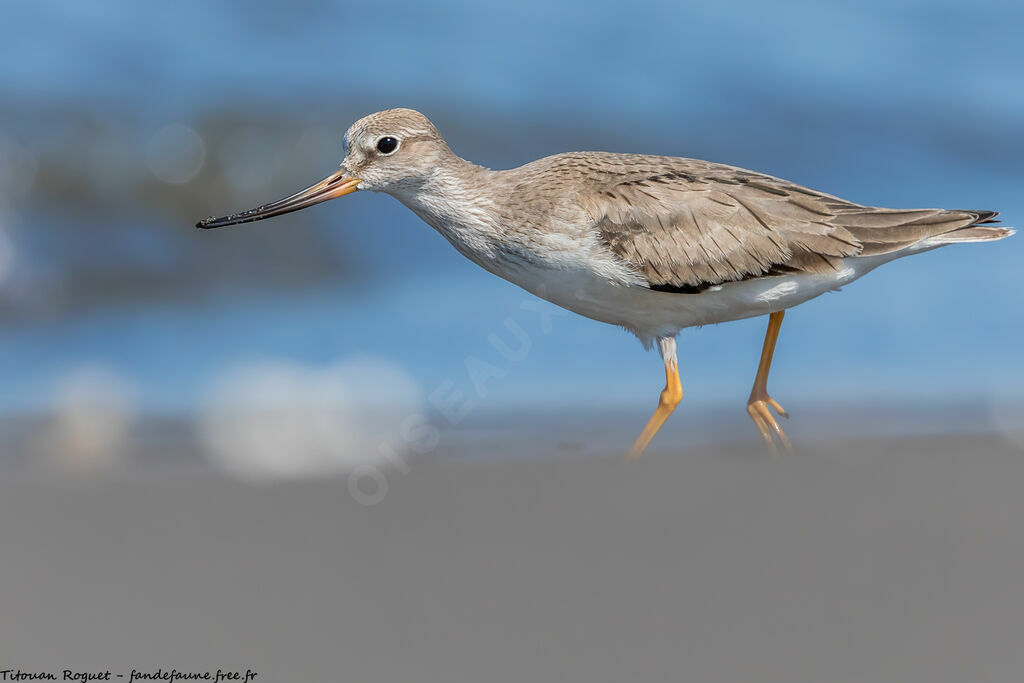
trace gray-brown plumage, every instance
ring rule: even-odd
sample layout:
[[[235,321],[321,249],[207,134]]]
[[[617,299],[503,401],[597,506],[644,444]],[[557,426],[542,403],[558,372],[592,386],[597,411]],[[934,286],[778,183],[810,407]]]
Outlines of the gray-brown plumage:
[[[574,166],[592,179],[578,199],[593,218],[601,236],[611,250],[644,275],[654,289],[693,291],[709,286],[770,274],[838,272],[844,257],[874,255],[898,251],[924,239],[948,235],[950,241],[994,239],[1007,235],[1007,230],[992,225],[997,212],[932,209],[892,209],[863,206],[777,178],[729,166],[690,159],[595,153],[564,154],[550,161],[560,173]]]
[[[693,159],[589,152],[554,155],[514,169],[492,172],[455,155],[433,125],[418,111],[399,109],[375,113],[356,122],[347,132],[348,152],[338,172],[297,194],[246,212],[200,222],[199,227],[217,227],[275,216],[359,190],[383,191],[399,199],[477,264],[539,296],[582,315],[629,329],[649,347],[656,341],[665,363],[666,385],[656,411],[630,452],[639,456],[682,397],[674,339],[682,328],[768,314],[769,326],[747,410],[765,441],[774,449],[773,437],[788,446],[788,440],[769,409],[786,414],[767,393],[767,378],[784,311],[855,280],[886,261],[952,243],[1001,239],[1013,231],[993,225],[996,212],[931,209],[890,209],[864,206],[753,171]]]

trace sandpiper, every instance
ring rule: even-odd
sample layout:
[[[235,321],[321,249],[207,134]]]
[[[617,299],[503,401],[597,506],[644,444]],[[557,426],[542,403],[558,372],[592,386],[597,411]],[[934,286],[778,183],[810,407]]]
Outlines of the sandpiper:
[[[637,336],[647,349],[657,343],[667,378],[656,410],[630,450],[631,458],[640,455],[683,397],[674,340],[682,328],[769,315],[767,331],[747,411],[770,450],[791,445],[770,409],[789,417],[767,391],[767,378],[785,310],[849,283],[887,261],[951,244],[1002,239],[1014,231],[994,225],[997,212],[981,210],[894,209],[865,206],[767,175],[727,165],[686,158],[594,152],[561,153],[509,170],[489,170],[458,157],[425,115],[410,109],[391,109],[366,116],[352,125],[345,135],[347,153],[339,171],[295,195],[244,212],[198,222],[198,228],[214,228],[277,216],[363,189],[393,195],[446,238],[462,254],[485,269],[553,303],[587,317],[623,327]]]

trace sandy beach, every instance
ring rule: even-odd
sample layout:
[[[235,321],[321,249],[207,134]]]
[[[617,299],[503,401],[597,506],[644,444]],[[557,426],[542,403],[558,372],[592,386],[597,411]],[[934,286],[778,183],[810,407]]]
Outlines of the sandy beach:
[[[615,456],[467,463],[440,458],[416,460],[407,472],[388,474],[388,494],[376,505],[360,504],[349,492],[346,478],[252,486],[209,474],[138,478],[21,477],[0,483],[0,661],[9,669],[214,670],[224,668],[258,671],[261,681],[509,681],[663,681],[740,682],[896,681],[925,683],[1016,680],[1024,667],[1020,633],[1024,633],[1024,453],[1001,435],[846,440],[772,459],[757,446],[711,446],[672,453],[657,448],[636,463]]]

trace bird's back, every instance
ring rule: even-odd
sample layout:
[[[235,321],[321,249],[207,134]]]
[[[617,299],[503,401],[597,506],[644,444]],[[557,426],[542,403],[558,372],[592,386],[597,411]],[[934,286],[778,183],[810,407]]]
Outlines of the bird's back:
[[[548,157],[506,172],[510,195],[524,219],[542,224],[553,216],[573,217],[580,230],[589,230],[611,252],[642,276],[650,287],[690,293],[712,285],[783,273],[827,273],[841,270],[844,258],[895,253],[926,242],[936,244],[999,239],[1013,232],[994,225],[996,212],[979,210],[893,209],[861,205],[775,177],[727,165],[686,158],[581,151]]]

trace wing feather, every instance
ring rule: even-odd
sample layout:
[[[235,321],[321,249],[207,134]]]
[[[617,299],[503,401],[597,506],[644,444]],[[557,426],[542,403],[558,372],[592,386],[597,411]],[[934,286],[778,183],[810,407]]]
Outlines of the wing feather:
[[[653,287],[685,291],[748,278],[790,272],[822,273],[839,269],[844,257],[892,252],[928,238],[991,221],[995,212],[930,209],[888,209],[864,206],[779,179],[733,167],[694,160],[663,157],[635,157],[617,173],[607,173],[577,198],[609,248],[645,277]]]

